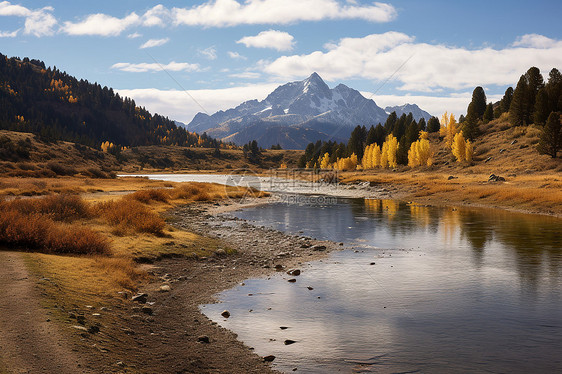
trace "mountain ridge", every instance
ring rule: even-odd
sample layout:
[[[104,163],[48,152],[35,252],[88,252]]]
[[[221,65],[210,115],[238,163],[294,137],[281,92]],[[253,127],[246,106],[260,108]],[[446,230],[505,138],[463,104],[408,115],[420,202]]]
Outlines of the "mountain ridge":
[[[365,98],[360,92],[341,83],[331,89],[315,71],[307,79],[287,83],[276,88],[263,100],[248,100],[233,108],[218,111],[211,115],[204,113],[197,113],[187,127],[191,131],[204,132],[215,138],[234,142],[241,145],[256,139],[260,145],[266,147],[279,144],[284,148],[304,149],[308,143],[320,140],[326,141],[330,140],[340,142],[347,140],[356,125],[370,126],[385,122],[389,114],[376,104],[375,100]],[[415,105],[416,114],[431,116]]]

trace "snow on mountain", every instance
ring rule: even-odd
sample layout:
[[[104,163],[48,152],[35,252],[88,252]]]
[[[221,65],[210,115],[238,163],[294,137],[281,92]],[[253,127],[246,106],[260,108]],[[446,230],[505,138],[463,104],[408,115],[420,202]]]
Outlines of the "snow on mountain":
[[[407,114],[411,113],[416,121],[419,121],[419,119],[423,118],[427,121],[433,116],[420,108],[415,104],[410,104],[408,103],[401,106],[387,106],[384,111],[390,115],[394,110],[399,118],[402,114]]]
[[[262,101],[251,100],[225,111],[219,111],[210,116],[199,112],[188,125],[188,129],[201,133],[206,132],[211,136],[243,144],[255,139],[265,148],[278,143],[285,148],[305,148],[304,141],[327,140],[346,141],[354,127],[358,125],[370,126],[385,122],[388,114],[373,101],[362,96],[358,91],[341,84],[331,90],[316,72],[304,80],[292,82],[279,86]],[[421,110],[416,106],[417,110],[414,116]]]

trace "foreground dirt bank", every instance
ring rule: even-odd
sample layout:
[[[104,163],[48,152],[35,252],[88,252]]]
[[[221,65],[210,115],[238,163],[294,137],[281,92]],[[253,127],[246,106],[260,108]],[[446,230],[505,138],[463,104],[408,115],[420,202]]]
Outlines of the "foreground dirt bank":
[[[63,374],[86,373],[96,373],[91,368],[92,362],[87,362],[82,355],[74,350],[62,336],[57,326],[51,321],[52,313],[42,308],[39,295],[35,285],[37,280],[28,272],[21,254],[14,252],[0,252],[0,304],[0,356],[5,367],[5,371],[11,373],[56,373]]]
[[[0,252],[2,292],[0,323],[2,334],[0,341],[3,351],[0,362],[9,363],[8,373],[206,373],[262,373],[275,372],[267,362],[238,340],[236,334],[218,326],[199,312],[199,305],[212,302],[217,293],[237,285],[247,278],[265,276],[279,269],[302,268],[306,262],[324,257],[332,251],[342,248],[340,244],[292,235],[261,227],[255,227],[243,221],[215,213],[246,205],[226,203],[203,203],[184,206],[169,212],[169,219],[176,228],[186,230],[222,240],[223,245],[207,257],[169,255],[144,266],[152,276],[139,292],[146,295],[135,301],[132,293],[122,293],[104,305],[76,305],[76,309],[70,310],[55,306],[44,310],[38,303],[45,298],[34,294],[36,284],[43,282],[19,271],[26,271],[19,253]],[[19,270],[12,270],[12,261],[17,261]],[[18,286],[23,278],[27,278],[22,289]],[[176,242],[169,247],[179,247],[184,243]],[[264,200],[258,199],[247,204],[252,205]],[[44,322],[50,317],[54,322]],[[21,341],[21,345],[12,344]]]

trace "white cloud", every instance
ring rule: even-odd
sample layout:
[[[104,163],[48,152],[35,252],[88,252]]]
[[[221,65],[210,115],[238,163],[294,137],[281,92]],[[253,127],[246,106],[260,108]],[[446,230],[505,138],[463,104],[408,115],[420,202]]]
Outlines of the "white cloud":
[[[69,35],[88,35],[111,36],[116,36],[122,33],[126,29],[141,22],[140,16],[133,12],[123,18],[118,18],[104,14],[93,14],[88,16],[82,21],[74,23],[69,21],[65,22],[62,30]]]
[[[227,53],[229,57],[233,59],[237,59],[246,60],[247,58],[245,56],[241,55],[237,52],[228,51]]]
[[[546,48],[550,48],[556,46],[557,41],[549,38],[542,35],[534,34],[527,34],[518,38],[513,44],[513,46],[518,47]]]
[[[127,38],[132,39],[138,38],[142,36],[143,35],[137,32],[133,32],[135,33],[132,33],[128,35],[127,34]]]
[[[161,46],[169,42],[169,38],[165,38],[161,39],[150,39],[144,43],[138,48],[142,49],[155,47],[160,46]]]
[[[23,17],[25,18],[24,29],[24,34],[30,34],[38,37],[47,36],[54,34],[54,28],[57,24],[57,20],[51,13],[55,10],[51,7],[48,7],[32,10],[19,5],[14,5],[7,1],[0,2],[0,16],[10,16]],[[8,36],[12,37],[13,32],[11,33],[3,33],[4,36],[8,35]]]
[[[187,71],[185,72],[199,71],[200,69],[199,64],[181,63],[173,61],[167,64],[151,63],[117,63],[111,66],[112,69],[116,69],[127,72],[136,72],[134,73],[142,72],[169,71]]]
[[[255,72],[245,71],[247,72],[238,73],[234,73],[229,75],[229,76],[234,78],[249,79],[257,79],[261,77],[261,74],[256,72]]]
[[[180,90],[161,90],[152,88],[146,89],[120,89],[116,90],[120,95],[129,97],[134,99],[137,104],[145,107],[150,111],[162,114],[185,123],[189,123],[197,113],[202,111],[200,104],[210,115],[219,110],[225,110],[238,105],[242,102],[253,99],[262,100],[280,84],[278,83],[270,83],[211,90],[190,90],[189,94]]]
[[[455,93],[445,96],[408,95],[374,95],[370,92],[360,92],[364,97],[372,99],[376,102],[378,106],[382,107],[402,105],[407,103],[416,104],[423,110],[427,111],[432,115],[439,117],[446,111],[454,114],[458,118],[461,114],[465,114],[472,97],[472,92],[468,91],[460,93]],[[503,95],[487,95],[488,102],[494,102],[500,100]]]
[[[142,17],[142,24],[145,26],[158,26],[162,27],[166,26],[169,22],[171,17],[171,12],[165,7],[161,4],[159,4],[148,10]]]
[[[260,62],[260,66],[265,72],[280,78],[304,78],[314,71],[318,72],[322,77],[330,81],[349,78],[362,78],[381,82],[392,76],[392,81],[401,83],[400,90],[434,92],[444,89],[451,89],[455,90],[471,88],[477,85],[514,85],[522,73],[532,66],[548,71],[553,67],[562,65],[562,41],[553,41],[549,47],[507,47],[503,49],[494,49],[487,47],[479,49],[469,49],[436,44],[416,43],[413,37],[397,32],[388,32],[383,34],[374,34],[361,38],[343,38],[336,44],[325,45],[326,51],[317,51],[304,55],[283,56],[271,62],[265,61]]]
[[[335,0],[248,0],[242,3],[235,0],[210,0],[203,4],[189,8],[172,8],[173,17],[176,24],[184,24],[194,26],[217,27],[225,27],[246,24],[287,24],[302,21],[318,21],[328,19],[360,19],[372,22],[388,22],[396,17],[396,10],[391,4],[375,2],[371,5],[359,6],[352,4],[345,5]]]
[[[32,11],[25,7],[18,5],[13,5],[8,1],[3,1],[1,2],[0,3],[0,16],[11,16],[26,17],[30,15]]]
[[[254,36],[248,36],[244,37],[235,43],[243,44],[247,47],[268,48],[275,49],[279,51],[287,51],[292,50],[295,43],[293,36],[286,32],[279,31],[275,30],[270,30],[266,31],[261,31],[258,35]]]
[[[6,32],[0,31],[0,38],[7,38],[16,37],[20,29],[10,32]]]
[[[210,60],[215,60],[217,57],[217,52],[215,47],[213,46],[212,46],[205,49],[201,50],[198,51],[200,55]]]

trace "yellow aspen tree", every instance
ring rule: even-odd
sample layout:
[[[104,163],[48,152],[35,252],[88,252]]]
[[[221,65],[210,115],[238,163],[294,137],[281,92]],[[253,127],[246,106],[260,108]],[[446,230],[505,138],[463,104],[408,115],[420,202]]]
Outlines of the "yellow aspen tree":
[[[433,154],[431,150],[430,144],[428,139],[427,138],[425,139],[421,139],[418,141],[417,152],[420,165],[424,165],[428,166],[432,165],[433,161]]]
[[[330,161],[329,163],[330,157],[329,153],[326,152],[323,157],[320,163],[320,168],[322,169],[326,169],[329,167]]]
[[[455,135],[458,131],[458,125],[454,116],[455,115],[451,113],[449,116],[446,111],[442,116],[441,121],[440,136],[445,137],[446,146],[451,147]]]
[[[372,160],[372,144],[366,146],[364,151],[364,155],[361,164],[363,169],[366,170],[371,168]]]
[[[465,160],[466,154],[466,143],[464,137],[461,133],[457,133],[454,137],[451,148],[452,148],[452,152],[455,157],[456,157],[457,161],[457,162],[461,162]]]
[[[473,159],[474,151],[473,144],[469,141],[471,140],[467,140],[465,146],[465,160],[469,163],[471,163]]]
[[[355,170],[357,168],[358,162],[358,158],[356,154],[354,152],[350,157],[350,170]]]
[[[380,161],[379,163],[380,167],[385,168],[388,166],[388,142],[385,141],[383,144],[382,148]]]
[[[408,166],[413,167],[419,166],[419,162],[417,152],[417,143],[419,142],[415,141],[417,142],[412,143],[409,150],[408,151]]]
[[[392,134],[387,136],[388,148],[388,163],[389,167],[393,167],[392,168],[397,166],[397,158],[396,156],[399,145],[399,143],[397,139]]]
[[[371,168],[374,168],[379,166],[381,162],[381,151],[380,147],[376,144],[373,144],[371,160]]]

